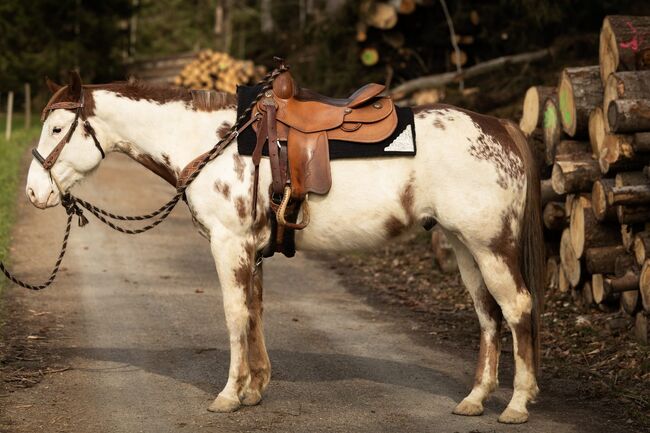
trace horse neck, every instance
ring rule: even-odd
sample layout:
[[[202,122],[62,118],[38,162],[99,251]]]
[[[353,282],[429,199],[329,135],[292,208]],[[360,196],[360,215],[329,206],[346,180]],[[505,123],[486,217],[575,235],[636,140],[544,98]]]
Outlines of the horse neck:
[[[236,113],[234,107],[210,112],[194,110],[182,101],[175,101],[162,104],[145,99],[135,100],[119,96],[112,92],[102,90],[93,92],[96,121],[101,123],[108,139],[108,149],[124,153],[139,161],[143,158],[150,158],[176,172],[181,170],[196,157],[212,148],[220,138],[219,134],[235,123]]]

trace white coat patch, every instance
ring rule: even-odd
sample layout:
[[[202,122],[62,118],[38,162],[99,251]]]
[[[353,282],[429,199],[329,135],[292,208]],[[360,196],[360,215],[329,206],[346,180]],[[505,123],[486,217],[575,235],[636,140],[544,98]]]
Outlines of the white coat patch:
[[[409,124],[405,129],[388,147],[384,148],[384,152],[414,152],[414,143],[413,136],[411,131],[411,127]]]

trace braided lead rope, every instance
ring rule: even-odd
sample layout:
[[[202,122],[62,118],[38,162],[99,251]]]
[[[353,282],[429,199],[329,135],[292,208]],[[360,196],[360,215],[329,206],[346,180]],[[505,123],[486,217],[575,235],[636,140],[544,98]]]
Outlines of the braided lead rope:
[[[61,248],[59,255],[49,278],[46,282],[39,285],[32,285],[17,277],[7,269],[4,263],[0,260],[0,271],[11,281],[18,286],[35,291],[39,291],[48,287],[53,283],[57,276],[62,262],[67,250],[68,241],[71,230],[72,223],[72,219],[75,214],[79,216],[80,220],[80,226],[83,222],[82,217],[75,209],[74,202],[68,200],[67,195],[62,202],[67,214],[67,221]]]

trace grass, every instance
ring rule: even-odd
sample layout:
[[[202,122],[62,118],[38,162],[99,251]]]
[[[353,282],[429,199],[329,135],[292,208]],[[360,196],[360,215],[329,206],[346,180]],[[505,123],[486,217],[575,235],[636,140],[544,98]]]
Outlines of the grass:
[[[16,195],[21,167],[21,161],[26,150],[38,136],[40,131],[40,124],[34,118],[30,130],[24,129],[23,116],[17,116],[14,120],[11,138],[8,142],[5,138],[5,117],[0,115],[0,260],[4,260],[8,251],[10,231],[15,218]],[[0,289],[5,284],[4,277],[0,276]]]

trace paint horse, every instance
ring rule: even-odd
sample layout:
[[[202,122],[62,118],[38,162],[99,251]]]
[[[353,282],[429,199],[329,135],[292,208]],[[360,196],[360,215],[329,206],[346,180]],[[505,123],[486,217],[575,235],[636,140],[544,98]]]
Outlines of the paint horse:
[[[330,251],[356,250],[378,246],[420,226],[431,227],[436,221],[444,230],[455,251],[462,279],[473,299],[481,328],[479,357],[473,389],[453,410],[458,415],[481,415],[484,400],[497,386],[501,323],[504,317],[512,332],[515,363],[514,394],[498,421],[519,424],[528,419],[527,403],[534,399],[538,391],[536,380],[539,355],[539,318],[543,285],[543,244],[541,234],[539,184],[533,159],[521,132],[510,122],[445,105],[414,107],[418,152],[412,157],[335,160],[331,162],[333,184],[329,194],[310,198],[311,223],[295,237],[297,250]],[[214,412],[228,412],[259,403],[270,380],[271,368],[265,345],[262,317],[262,271],[251,272],[256,255],[270,240],[270,225],[265,211],[269,206],[269,197],[260,193],[255,221],[251,214],[254,168],[251,157],[239,156],[236,145],[231,145],[202,171],[186,192],[187,203],[201,232],[210,240],[221,287],[231,349],[228,382],[208,409]],[[182,169],[199,155],[210,149],[218,136],[223,136],[236,120],[236,101],[224,93],[208,102],[196,100],[188,90],[131,83],[83,86],[78,74],[71,74],[70,83],[63,87],[47,81],[53,94],[49,104],[85,100],[81,115],[91,123],[103,153],[123,152],[174,185]],[[77,128],[49,173],[35,160],[31,165],[25,190],[34,206],[43,209],[59,204],[62,194],[97,169],[103,159],[87,129]],[[76,113],[62,104],[45,119],[37,150],[47,156],[72,126]],[[260,191],[267,191],[271,181],[270,165],[263,160],[259,170]]]

